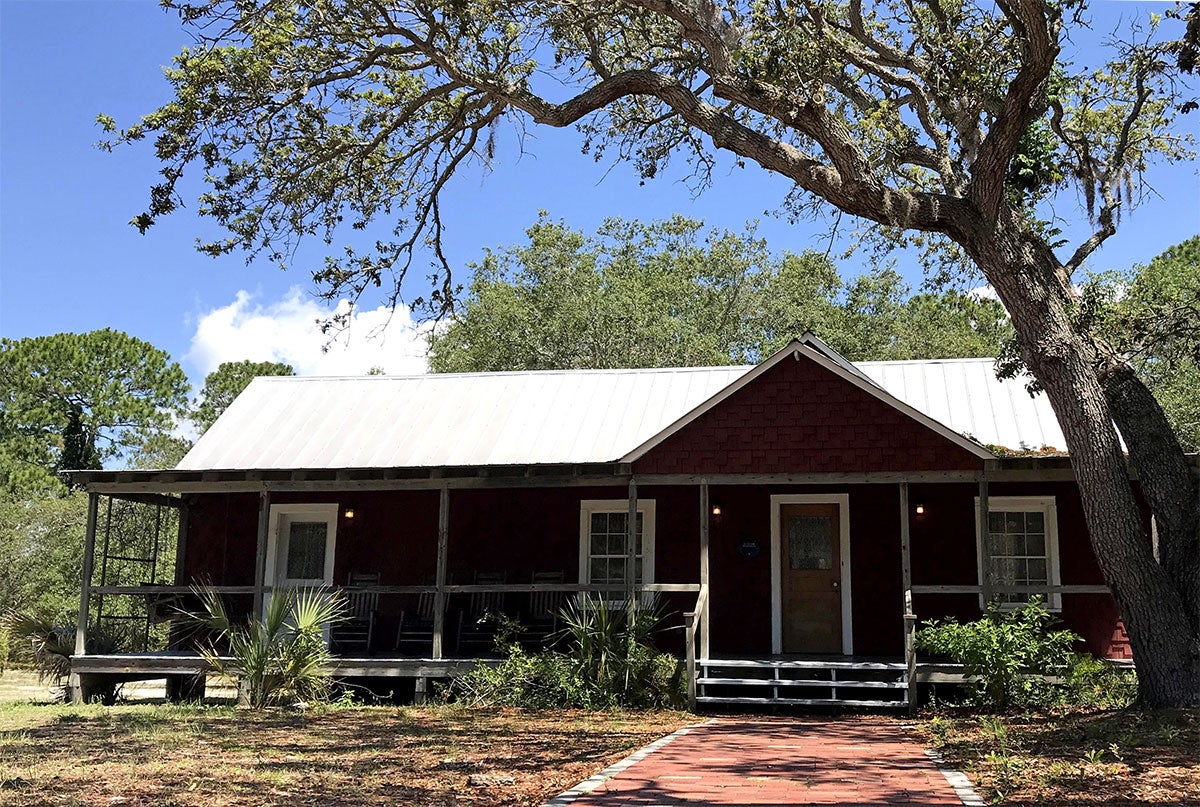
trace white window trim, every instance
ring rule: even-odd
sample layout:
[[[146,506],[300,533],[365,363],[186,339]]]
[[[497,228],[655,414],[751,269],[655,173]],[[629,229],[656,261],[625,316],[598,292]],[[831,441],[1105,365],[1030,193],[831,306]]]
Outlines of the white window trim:
[[[585,585],[590,583],[590,523],[592,513],[628,513],[629,505],[628,499],[608,499],[598,500],[581,500],[580,508],[579,557],[579,582]],[[642,585],[655,582],[655,541],[656,501],[652,499],[637,499],[637,511],[643,517],[642,537],[643,546]]]
[[[1057,510],[1055,496],[989,496],[989,512],[1020,512],[1043,511],[1044,517],[1049,585],[1061,586],[1059,558]],[[975,497],[975,517],[977,577],[980,586],[984,586],[984,576],[980,498]],[[1048,610],[1061,611],[1061,593],[1052,593],[1046,597],[1045,604]],[[1014,609],[1022,607],[1020,603],[1002,603],[1001,608]],[[981,609],[987,607],[982,590],[978,598]]]
[[[851,581],[851,552],[849,494],[783,494],[771,496],[771,604],[772,654],[782,654],[782,567],[781,563],[782,535],[782,506],[790,504],[836,504],[839,509],[840,573],[842,632],[842,654],[853,655],[853,617]]]
[[[313,521],[323,520],[328,524],[327,543],[323,580],[326,585],[332,585],[333,579],[339,505],[335,503],[324,503],[320,504],[271,504],[269,518],[267,555],[264,573],[264,586],[271,587],[276,583],[279,560],[279,531],[283,517],[304,516]]]

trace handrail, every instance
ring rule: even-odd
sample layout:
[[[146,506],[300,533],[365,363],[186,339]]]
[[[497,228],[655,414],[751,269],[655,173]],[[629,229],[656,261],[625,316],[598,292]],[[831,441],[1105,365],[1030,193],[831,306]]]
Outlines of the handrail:
[[[1013,585],[1009,586],[991,585],[988,590],[993,594],[1107,594],[1112,592],[1108,586],[1101,584],[1080,584],[1076,585]],[[910,590],[915,594],[976,594],[983,592],[983,585],[963,585],[913,584]]]
[[[697,701],[697,677],[696,673],[698,624],[702,624],[704,614],[708,606],[708,584],[700,584],[695,605],[692,610],[683,614],[685,633],[685,658],[687,682],[687,693],[688,709],[694,711]]]

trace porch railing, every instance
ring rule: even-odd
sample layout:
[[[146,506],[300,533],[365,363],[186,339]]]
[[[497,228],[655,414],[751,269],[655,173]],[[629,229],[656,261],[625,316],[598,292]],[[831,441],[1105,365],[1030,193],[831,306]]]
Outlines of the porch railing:
[[[687,698],[689,710],[694,711],[697,703],[697,652],[700,630],[705,622],[704,618],[708,608],[708,584],[700,584],[694,609],[683,614],[685,634],[685,658],[687,682]]]

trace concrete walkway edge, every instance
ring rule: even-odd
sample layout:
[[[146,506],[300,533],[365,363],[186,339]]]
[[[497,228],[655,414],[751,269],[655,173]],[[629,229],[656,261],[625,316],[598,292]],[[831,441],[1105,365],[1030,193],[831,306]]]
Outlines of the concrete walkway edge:
[[[947,766],[941,755],[934,751],[925,748],[925,753],[937,767],[963,803],[964,807],[986,807],[986,803],[973,787],[968,777],[962,772]]]
[[[563,807],[592,792],[597,788],[620,773],[654,753],[674,740],[685,735],[698,728],[716,722],[711,720],[686,726],[647,745],[548,801],[543,807]]]

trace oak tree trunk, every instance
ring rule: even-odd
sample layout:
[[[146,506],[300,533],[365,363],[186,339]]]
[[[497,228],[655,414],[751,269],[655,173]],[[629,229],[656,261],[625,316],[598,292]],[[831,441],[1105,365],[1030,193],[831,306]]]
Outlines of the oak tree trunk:
[[[1095,368],[1096,356],[1092,345],[1071,326],[1069,294],[1062,284],[1059,264],[1051,251],[1038,239],[1025,237],[1022,222],[1003,216],[995,226],[976,225],[956,237],[989,280],[1011,314],[1022,357],[1044,389],[1065,436],[1095,554],[1125,622],[1139,676],[1139,700],[1152,707],[1188,706],[1200,702],[1200,640],[1190,602],[1176,582],[1184,574],[1170,574],[1156,561],[1136,504],[1128,468],[1114,425],[1113,414]],[[1123,421],[1151,438],[1172,439],[1155,431],[1162,428],[1154,419],[1123,411]],[[1181,571],[1200,562],[1194,553],[1189,561],[1180,559]],[[1156,473],[1144,482],[1151,487],[1161,483]],[[1139,431],[1136,442],[1146,446]]]
[[[1104,391],[1115,422],[1126,442],[1130,464],[1155,517],[1159,547],[1158,560],[1183,596],[1193,628],[1200,632],[1200,524],[1200,501],[1195,480],[1164,413],[1152,394],[1126,363],[1116,363],[1102,375]]]

